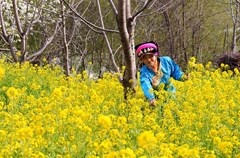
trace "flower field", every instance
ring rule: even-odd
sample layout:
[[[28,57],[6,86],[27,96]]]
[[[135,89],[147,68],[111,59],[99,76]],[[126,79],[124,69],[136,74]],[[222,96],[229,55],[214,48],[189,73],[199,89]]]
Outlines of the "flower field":
[[[240,157],[240,76],[238,70],[231,71],[227,69],[227,65],[222,65],[221,69],[213,69],[210,62],[206,65],[196,64],[194,59],[190,60],[188,70],[191,76],[190,80],[184,82],[172,81],[178,91],[174,95],[162,90],[156,93],[158,97],[158,106],[154,108],[150,107],[144,97],[139,85],[137,87],[137,94],[129,96],[128,100],[124,100],[123,89],[115,74],[105,74],[103,78],[96,80],[88,78],[88,73],[78,74],[74,73],[69,77],[65,77],[61,69],[49,65],[42,67],[32,66],[28,63],[22,64],[11,64],[0,60],[0,157],[80,157],[93,158],[97,157],[110,158],[151,158],[157,157],[168,158],[174,157],[181,158],[195,158]]]

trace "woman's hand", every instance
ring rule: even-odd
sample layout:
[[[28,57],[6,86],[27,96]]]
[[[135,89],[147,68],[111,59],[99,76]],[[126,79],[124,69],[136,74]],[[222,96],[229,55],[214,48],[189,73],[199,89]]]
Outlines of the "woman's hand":
[[[157,100],[153,99],[151,101],[150,99],[149,105],[155,107],[156,105],[156,101]]]
[[[190,79],[190,73],[186,74],[187,78],[187,80]]]
[[[183,76],[182,74],[181,81],[185,81],[189,79],[190,79],[190,74],[184,74]]]

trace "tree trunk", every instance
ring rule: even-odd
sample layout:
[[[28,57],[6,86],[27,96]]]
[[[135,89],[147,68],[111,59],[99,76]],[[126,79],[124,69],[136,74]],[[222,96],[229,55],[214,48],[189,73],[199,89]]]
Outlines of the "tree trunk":
[[[228,25],[227,23],[224,33],[224,40],[223,47],[223,51],[224,53],[227,49],[228,51],[228,44],[229,40],[228,42],[229,34],[229,30]]]
[[[64,58],[63,62],[64,60],[64,65],[65,75],[69,76],[70,74],[69,59],[69,54],[68,45],[66,37],[66,30],[65,17],[64,6],[64,2],[62,1],[60,1],[61,5],[61,10],[62,14],[61,12],[62,16],[61,14],[62,18],[62,29],[63,33],[62,31],[63,41],[63,48]]]
[[[235,2],[235,8],[236,6],[235,10],[235,14],[234,12],[232,4],[233,6],[233,2],[231,0],[230,5],[232,15],[233,27],[233,33],[232,37],[231,50],[234,54],[235,53],[237,52],[237,44],[236,46],[237,40],[237,34],[238,22],[239,6],[240,5],[239,2]]]
[[[189,62],[188,61],[187,48],[186,43],[185,30],[186,32],[185,27],[185,0],[182,0],[182,9],[183,7],[182,12],[182,32],[183,30],[182,37],[182,47],[184,54],[185,63]]]
[[[175,45],[173,33],[170,22],[170,19],[167,11],[164,11],[163,13],[165,20],[166,25],[167,27],[168,35],[168,39],[169,49],[171,57],[173,57],[174,51],[175,53],[175,47],[174,49]]]
[[[125,99],[130,89],[134,93],[137,82],[136,71],[136,63],[134,47],[134,32],[135,22],[136,21],[131,18],[130,8],[130,0],[119,0],[118,3],[118,10],[119,12],[117,18],[120,35],[121,40],[123,48],[125,61],[126,63],[126,67],[124,73],[123,79],[124,93]]]

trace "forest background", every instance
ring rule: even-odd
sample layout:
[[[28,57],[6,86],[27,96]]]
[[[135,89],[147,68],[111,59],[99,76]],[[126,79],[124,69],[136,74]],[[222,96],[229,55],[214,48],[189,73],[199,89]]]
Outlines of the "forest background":
[[[225,53],[238,52],[239,38],[239,0],[130,0],[41,0],[0,0],[0,20],[1,28],[0,49],[1,57],[6,59],[10,62],[24,62],[28,61],[34,64],[43,65],[48,63],[62,66],[66,75],[70,75],[72,70],[80,73],[85,70],[89,71],[97,78],[102,77],[104,72],[116,72],[120,73],[124,67],[125,69],[124,77],[118,77],[125,87],[135,88],[137,76],[136,75],[139,68],[139,61],[135,58],[134,45],[146,41],[157,41],[160,48],[160,54],[172,57],[184,70],[190,57],[195,57],[198,62],[205,63],[209,61],[215,63],[220,56]],[[128,82],[131,80],[135,82]]]

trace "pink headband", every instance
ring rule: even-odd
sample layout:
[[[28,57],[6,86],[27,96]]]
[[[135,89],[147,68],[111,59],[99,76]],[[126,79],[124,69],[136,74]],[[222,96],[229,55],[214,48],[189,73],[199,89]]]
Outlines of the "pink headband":
[[[151,43],[146,43],[144,44],[139,47],[138,48],[136,51],[137,55],[142,49],[147,48],[153,48],[157,49],[157,46],[155,44]]]
[[[137,48],[136,52],[137,56],[141,59],[145,54],[153,54],[157,56],[159,55],[158,49],[157,45],[156,45],[153,43],[145,43],[141,45]]]

